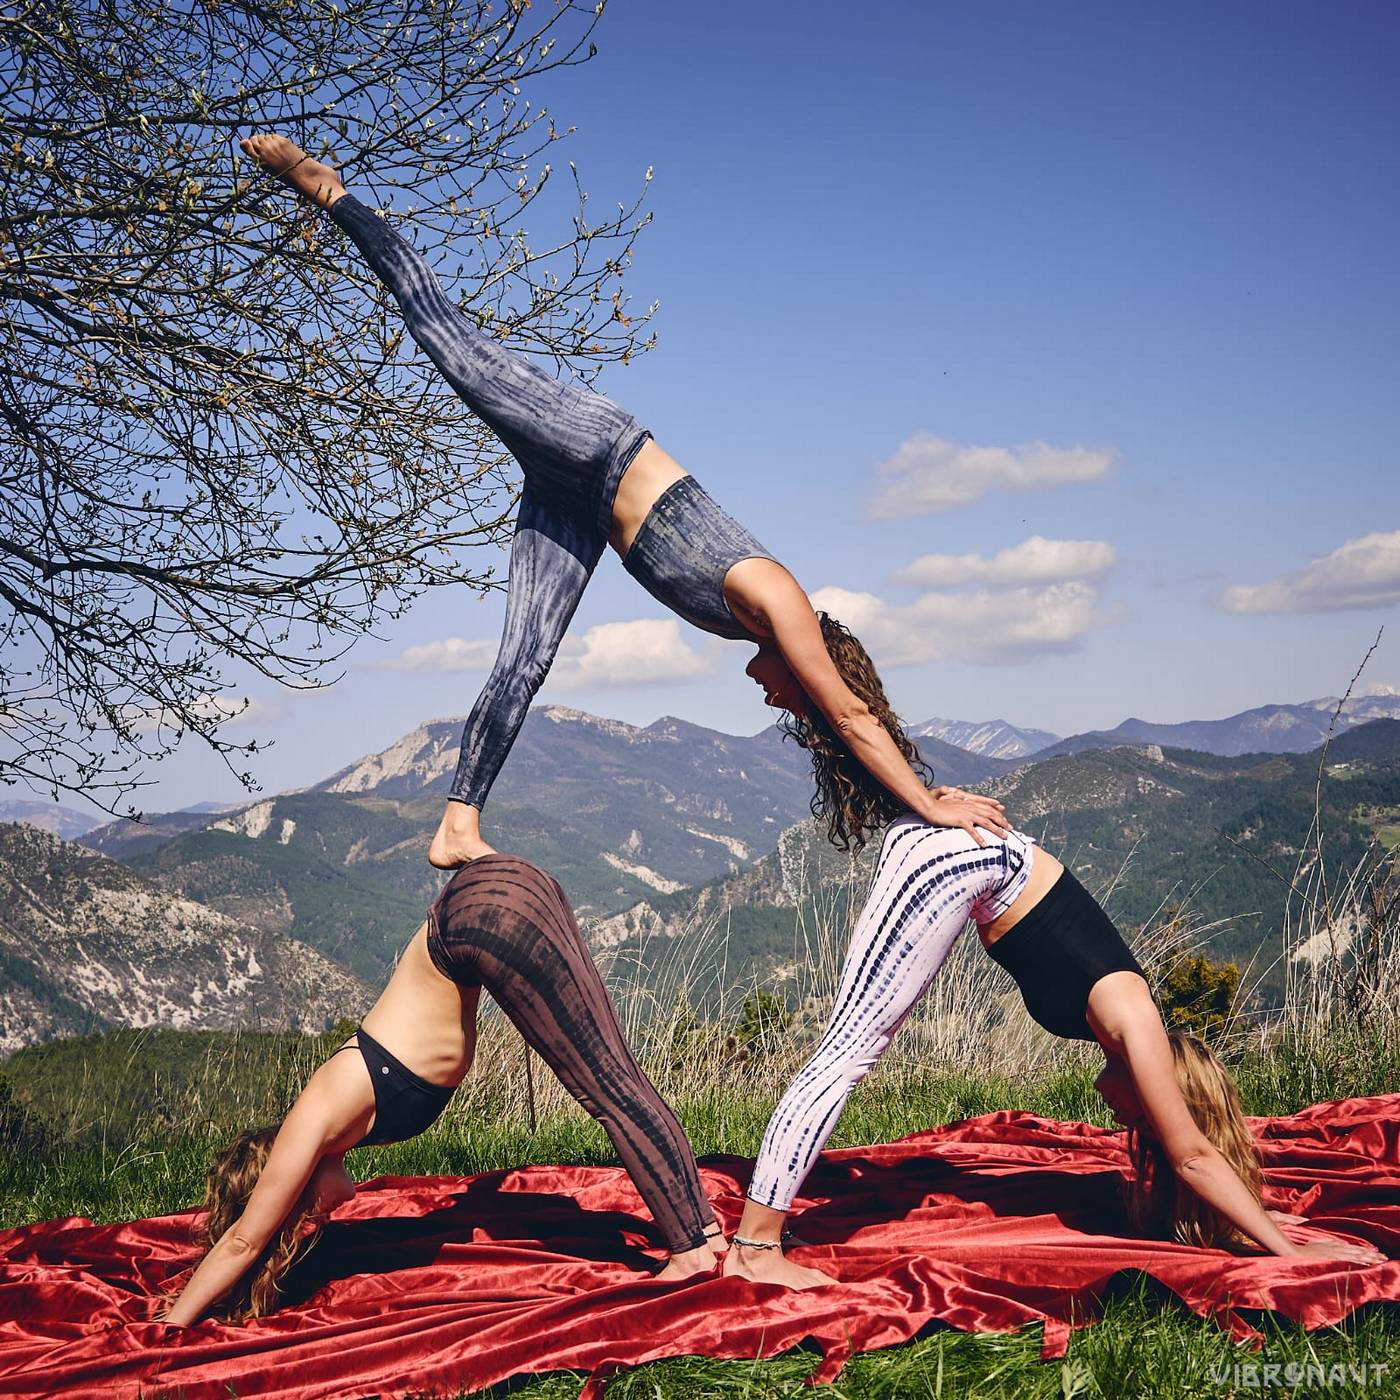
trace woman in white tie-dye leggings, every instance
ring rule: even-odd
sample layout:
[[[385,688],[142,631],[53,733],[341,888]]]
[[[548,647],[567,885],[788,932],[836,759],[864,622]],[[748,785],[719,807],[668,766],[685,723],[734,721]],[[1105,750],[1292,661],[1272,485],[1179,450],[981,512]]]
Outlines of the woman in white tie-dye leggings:
[[[1015,978],[1032,1018],[1060,1037],[1099,1041],[1106,1060],[1095,1086],[1126,1129],[1134,1170],[1127,1201],[1130,1221],[1145,1234],[1167,1234],[1196,1244],[1256,1247],[1271,1253],[1372,1261],[1376,1251],[1353,1241],[1299,1236],[1293,1218],[1275,1219],[1262,1208],[1253,1145],[1229,1076],[1208,1048],[1193,1037],[1167,1032],[1139,966],[1106,914],[1071,873],[1017,831],[980,843],[964,831],[935,828],[911,816],[893,822],[885,836],[868,896],[852,935],[828,1026],[814,1054],[787,1089],[769,1123],[724,1271],[804,1289],[835,1281],[784,1256],[781,1244],[787,1213],[855,1087],[880,1058],[970,921],[977,924],[988,953]]]

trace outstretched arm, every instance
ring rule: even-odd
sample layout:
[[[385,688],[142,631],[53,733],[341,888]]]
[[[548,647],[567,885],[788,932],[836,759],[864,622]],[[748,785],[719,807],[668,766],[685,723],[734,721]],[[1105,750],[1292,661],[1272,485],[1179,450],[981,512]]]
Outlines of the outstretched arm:
[[[1290,1240],[1226,1160],[1196,1125],[1177,1082],[1171,1048],[1161,1018],[1144,985],[1141,1003],[1111,1016],[1110,1024],[1095,1024],[1096,1010],[1091,993],[1090,1020],[1097,1033],[1101,1026],[1120,1046],[1145,1116],[1180,1180],[1262,1249],[1277,1256],[1330,1258],[1372,1264],[1382,1257],[1371,1246],[1330,1236],[1301,1243]]]
[[[365,1075],[357,1055],[335,1059],[320,1068],[298,1098],[279,1131],[243,1213],[212,1246],[162,1320],[177,1327],[194,1324],[238,1282],[280,1230],[310,1182],[323,1155],[362,1136],[372,1112],[372,1090],[352,1078]],[[354,1124],[347,1125],[338,1088],[349,1088],[349,1102],[362,1105]]]
[[[1001,804],[993,799],[947,787],[927,788],[866,704],[848,688],[827,651],[820,624],[805,592],[787,570],[776,564],[763,574],[760,612],[787,664],[804,691],[863,767],[907,808],[932,825],[965,829],[980,845],[986,844],[977,829],[978,825],[999,836],[1010,832]]]

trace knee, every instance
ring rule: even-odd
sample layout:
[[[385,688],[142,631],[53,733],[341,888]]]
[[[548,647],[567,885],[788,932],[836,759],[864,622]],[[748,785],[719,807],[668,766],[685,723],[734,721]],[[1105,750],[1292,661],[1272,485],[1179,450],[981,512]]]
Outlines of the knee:
[[[859,1084],[874,1068],[880,1057],[879,1052],[870,1052],[857,1056],[853,1056],[843,1061],[840,1068],[844,1082],[852,1088]]]
[[[553,658],[533,654],[518,659],[512,667],[507,686],[509,693],[529,703],[541,687],[549,672]]]
[[[490,697],[492,709],[502,714],[512,713],[529,706],[548,674],[551,658],[512,650],[504,652],[498,657],[485,690]]]
[[[604,1105],[590,1093],[585,1090],[574,1089],[573,1096],[576,1101],[587,1114],[596,1121],[604,1122],[609,1116]]]
[[[814,1063],[800,1077],[815,1087],[848,1091],[860,1083],[874,1067],[881,1055],[878,1049],[860,1049],[825,1058]]]

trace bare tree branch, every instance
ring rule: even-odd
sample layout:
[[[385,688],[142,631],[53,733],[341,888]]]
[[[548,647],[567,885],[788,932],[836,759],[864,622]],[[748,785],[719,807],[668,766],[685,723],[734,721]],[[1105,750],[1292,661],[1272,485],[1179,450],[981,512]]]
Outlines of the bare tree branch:
[[[496,585],[469,545],[503,539],[514,499],[502,447],[405,343],[396,313],[335,228],[243,158],[236,137],[275,129],[338,165],[362,195],[400,208],[453,294],[486,331],[584,377],[647,348],[648,311],[630,312],[623,281],[645,217],[640,196],[595,219],[571,161],[565,189],[552,182],[554,147],[569,134],[523,96],[551,72],[588,61],[603,4],[361,0],[18,0],[0,12],[0,619],[0,780],[82,793],[110,809],[142,781],[142,768],[193,733],[232,763],[258,746],[220,737],[240,707],[229,663],[291,686],[325,685],[352,640],[400,613],[424,587]],[[532,240],[525,219],[555,234]]]

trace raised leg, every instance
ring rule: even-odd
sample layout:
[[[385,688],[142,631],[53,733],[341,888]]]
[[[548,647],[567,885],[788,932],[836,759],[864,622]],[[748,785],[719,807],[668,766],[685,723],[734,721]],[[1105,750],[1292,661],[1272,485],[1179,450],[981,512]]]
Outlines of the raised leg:
[[[424,257],[385,221],[350,194],[330,206],[331,218],[347,233],[397,301],[410,335],[467,405],[486,422],[520,463],[528,483],[557,506],[590,513],[604,527],[610,522],[610,501],[600,499],[608,486],[615,488],[615,454],[633,452],[648,435],[625,410],[592,390],[556,377],[482,332],[475,320],[450,300]]]
[[[346,191],[336,172],[281,136],[259,135],[241,142],[244,149],[308,199],[327,209],[396,299],[408,331],[459,396],[493,430],[522,466],[525,483],[510,576],[510,599],[501,653],[469,720],[448,808],[428,853],[432,864],[448,869],[492,849],[480,837],[479,810],[563,637],[563,632],[612,529],[612,503],[622,473],[649,434],[626,411],[591,390],[558,378],[481,331],[474,319],[451,302],[426,259],[387,222]]]

